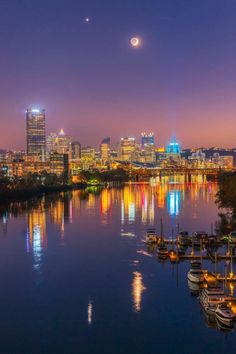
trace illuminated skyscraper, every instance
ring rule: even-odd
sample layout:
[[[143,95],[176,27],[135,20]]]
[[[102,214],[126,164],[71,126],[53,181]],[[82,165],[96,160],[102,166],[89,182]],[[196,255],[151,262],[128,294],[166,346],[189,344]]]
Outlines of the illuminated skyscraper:
[[[94,167],[96,165],[95,156],[95,149],[89,146],[87,147],[82,147],[81,152],[81,168],[85,170],[87,170]]]
[[[103,139],[100,145],[100,151],[101,159],[104,163],[109,161],[110,159],[110,137],[106,137],[108,138]]]
[[[53,152],[51,153],[50,154],[50,172],[55,174],[58,176],[63,176],[66,178],[68,178],[69,174],[69,159],[68,154],[62,154],[57,152]]]
[[[46,146],[47,156],[49,156],[51,152],[54,152],[56,148],[56,143],[57,133],[51,133],[47,136],[46,141]]]
[[[141,143],[142,147],[149,146],[154,146],[155,143],[154,138],[154,133],[149,133],[143,132],[141,135]]]
[[[129,137],[127,138],[121,138],[120,151],[120,157],[122,161],[132,161],[135,149],[135,138]]]
[[[27,109],[26,114],[26,124],[27,146],[27,155],[35,160],[45,161],[46,147],[46,136],[45,109]]]
[[[71,148],[71,159],[77,161],[75,160],[79,160],[81,157],[81,146],[80,142],[76,141],[74,141],[73,143],[72,141]]]
[[[46,144],[47,148],[47,155],[49,156],[51,152],[56,152],[59,154],[69,154],[70,157],[71,151],[71,138],[68,134],[67,136],[62,128],[59,133],[50,133],[50,134],[47,138]]]
[[[170,154],[177,155],[175,154],[180,154],[180,146],[178,142],[177,142],[175,137],[173,137],[171,142],[168,144],[167,149],[167,153]]]
[[[141,135],[141,144],[139,152],[138,161],[144,163],[156,163],[155,140],[154,142],[154,133],[149,133],[143,132]]]
[[[70,153],[71,145],[71,137],[65,134],[64,130],[62,128],[57,136],[56,141],[56,147],[55,151],[60,154],[64,154],[68,153],[68,154]]]

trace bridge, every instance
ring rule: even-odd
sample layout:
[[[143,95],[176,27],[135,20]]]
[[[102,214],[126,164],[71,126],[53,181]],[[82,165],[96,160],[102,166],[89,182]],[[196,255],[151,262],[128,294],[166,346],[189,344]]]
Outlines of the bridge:
[[[143,164],[132,162],[128,163],[121,162],[122,167],[128,172],[129,172],[130,178],[135,180],[146,179],[153,177],[160,177],[176,175],[184,175],[187,179],[191,180],[191,176],[196,175],[208,176],[212,178],[217,178],[220,172],[235,172],[236,170],[231,168],[230,169],[214,168],[199,168],[180,166],[176,166],[172,165],[170,166],[160,167],[154,166],[150,164]]]

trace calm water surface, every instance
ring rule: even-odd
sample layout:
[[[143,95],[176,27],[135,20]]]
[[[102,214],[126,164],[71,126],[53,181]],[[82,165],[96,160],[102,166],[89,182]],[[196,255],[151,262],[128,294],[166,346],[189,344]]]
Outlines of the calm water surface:
[[[191,184],[165,182],[152,185],[129,185],[119,189],[94,190],[52,195],[27,203],[17,203],[7,208],[1,207],[0,222],[0,353],[91,353],[143,353],[187,353],[236,353],[236,333],[223,333],[207,324],[197,299],[191,295],[186,276],[189,268],[189,262],[181,262],[178,266],[159,262],[156,253],[148,253],[145,245],[142,241],[147,227],[154,226],[160,231],[160,217],[164,222],[164,234],[169,237],[177,232],[177,225],[192,232],[199,229],[210,232],[210,225],[217,220],[218,211],[214,202],[217,184],[198,181]]]

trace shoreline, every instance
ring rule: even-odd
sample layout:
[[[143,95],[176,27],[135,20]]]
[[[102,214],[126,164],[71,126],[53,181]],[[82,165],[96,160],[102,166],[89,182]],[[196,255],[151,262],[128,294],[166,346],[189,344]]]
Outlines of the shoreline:
[[[76,183],[78,184],[66,185],[51,187],[42,187],[31,189],[21,190],[17,190],[9,191],[4,193],[0,191],[0,204],[13,202],[22,201],[32,198],[36,197],[40,197],[44,195],[44,194],[48,194],[61,192],[65,192],[75,190],[82,190],[87,188],[89,186],[85,183]]]

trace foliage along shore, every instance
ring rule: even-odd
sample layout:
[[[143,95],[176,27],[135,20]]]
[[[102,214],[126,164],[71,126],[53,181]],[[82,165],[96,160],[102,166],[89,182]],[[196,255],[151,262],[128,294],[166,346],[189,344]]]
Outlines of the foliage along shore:
[[[216,202],[219,208],[223,209],[219,214],[220,219],[218,225],[218,229],[221,234],[227,234],[231,231],[236,230],[236,172],[222,172],[219,176],[218,182],[219,186],[218,192],[216,196]]]
[[[40,196],[46,193],[50,193],[68,191],[78,189],[84,189],[89,186],[93,185],[98,186],[102,186],[109,182],[117,182],[122,183],[128,181],[128,175],[123,169],[117,169],[119,170],[106,171],[102,172],[98,171],[81,171],[78,183],[72,183],[70,179],[63,175],[59,176],[45,172],[40,173],[30,173],[23,177],[8,177],[0,174],[0,204],[9,201],[20,200]]]

